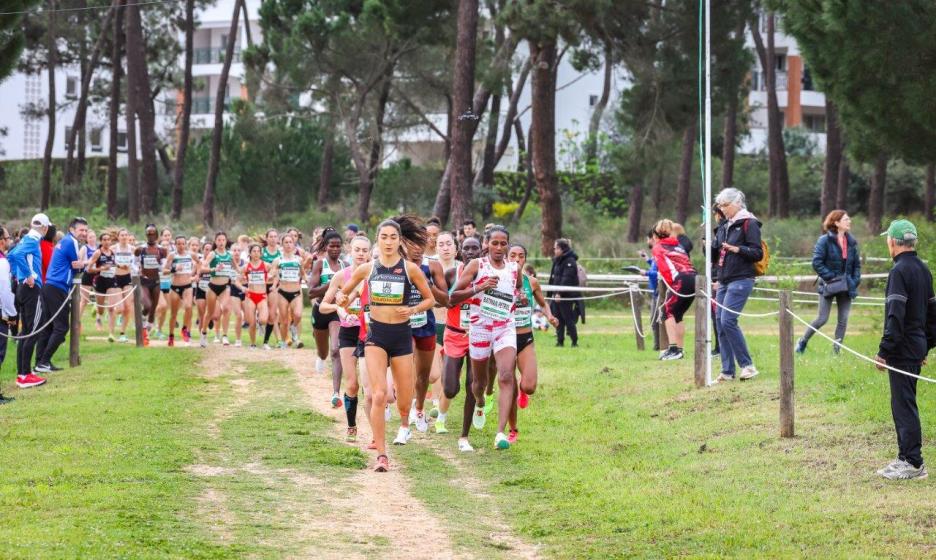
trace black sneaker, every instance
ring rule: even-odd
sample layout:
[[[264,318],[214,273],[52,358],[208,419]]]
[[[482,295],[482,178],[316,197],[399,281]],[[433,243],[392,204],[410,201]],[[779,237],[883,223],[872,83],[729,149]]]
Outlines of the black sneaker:
[[[49,366],[52,372],[54,372],[61,371],[63,368],[57,366],[53,363],[51,362],[50,361]]]
[[[659,353],[659,360],[663,360],[668,359],[667,356],[668,356],[673,352],[673,348],[667,348],[667,349]]]
[[[43,373],[51,373],[53,370],[50,364],[37,363],[33,369],[34,372]]]
[[[803,354],[805,352],[807,344],[806,340],[804,338],[800,338],[797,342],[795,348],[795,353],[799,354]]]
[[[6,404],[14,401],[15,399],[12,397],[7,397],[0,394],[0,405]]]
[[[684,358],[684,354],[682,350],[678,349],[671,351],[666,354],[660,358],[663,361],[676,360],[680,360]]]

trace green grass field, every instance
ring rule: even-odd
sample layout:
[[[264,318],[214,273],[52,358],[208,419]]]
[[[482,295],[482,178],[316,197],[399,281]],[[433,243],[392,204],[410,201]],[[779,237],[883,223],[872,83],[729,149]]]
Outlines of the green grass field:
[[[490,535],[509,530],[546,557],[814,557],[823,558],[926,557],[936,553],[931,506],[936,500],[933,482],[890,483],[873,473],[896,454],[886,377],[850,356],[833,356],[829,344],[815,337],[806,355],[796,358],[796,438],[779,439],[776,318],[743,321],[761,375],[755,380],[697,390],[692,385],[691,361],[659,363],[653,350],[636,351],[629,312],[619,310],[594,312],[583,329],[580,349],[555,348],[550,334],[537,337],[541,386],[520,418],[521,441],[506,453],[492,450],[493,428],[471,435],[477,453],[459,456],[455,448],[461,400],[453,404],[448,436],[424,436],[405,448],[391,450],[416,498],[444,525],[455,552],[467,557],[513,557],[515,550]],[[289,369],[251,363],[235,367],[237,379],[199,375],[200,350],[118,347],[93,341],[83,343],[83,366],[53,375],[47,387],[22,392],[12,388],[13,360],[9,354],[0,374],[4,389],[17,400],[0,408],[0,512],[0,556],[15,558],[127,557],[136,558],[302,557],[317,538],[306,511],[327,516],[328,506],[301,478],[313,477],[329,488],[345,488],[372,457],[338,441],[333,420],[312,411]],[[846,343],[870,355],[876,349],[881,309],[868,306],[855,314]],[[936,394],[926,383],[919,388],[925,443],[933,440]],[[347,543],[357,555],[394,554],[383,541],[362,536]],[[220,524],[202,522],[213,508],[223,510]],[[216,465],[211,477],[190,466]],[[801,314],[810,319],[815,309],[800,305]],[[223,493],[223,505],[205,498]],[[316,529],[328,539],[327,525]]]

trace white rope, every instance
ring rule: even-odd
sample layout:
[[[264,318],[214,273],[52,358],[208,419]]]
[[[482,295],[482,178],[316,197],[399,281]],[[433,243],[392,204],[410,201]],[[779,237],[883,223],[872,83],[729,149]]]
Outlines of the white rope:
[[[636,309],[634,299],[634,292],[638,290],[636,290],[636,285],[631,285],[631,290],[629,290],[629,294],[631,306],[632,316],[635,328],[636,333],[641,339],[645,339],[646,337],[641,330],[636,314]]]
[[[696,293],[688,295],[676,292],[665,280],[661,274],[658,278],[672,293],[679,297],[688,299],[696,297],[698,295],[706,298],[712,303],[723,310],[742,317],[760,318],[779,315],[780,311],[778,310],[765,313],[746,313],[734,310],[727,307],[722,304],[701,289],[699,289]]]
[[[95,303],[96,306],[100,308],[106,309],[118,307],[118,306],[123,304],[123,302],[133,296],[134,290],[130,289],[125,296],[116,302],[109,304],[101,304],[99,305]],[[106,294],[109,295],[116,295],[114,294]],[[104,294],[98,294],[101,295],[106,295]]]
[[[573,298],[567,297],[545,297],[544,299],[548,301],[573,301],[590,300],[606,298],[631,293],[630,289],[592,296],[585,296]]]
[[[786,309],[787,313],[820,336],[828,340],[838,347],[843,349],[861,359],[878,366],[882,365],[874,359],[864,355],[852,349],[838,341],[823,333],[789,309]],[[933,379],[905,371],[886,364],[882,364],[885,368],[896,373],[932,383],[936,383],[936,379]]]
[[[785,291],[780,289],[766,288],[755,286],[753,290],[775,293],[779,293]],[[810,296],[819,297],[819,294],[812,292],[796,291],[794,290],[789,292],[795,295],[803,295]],[[879,301],[885,301],[886,298],[882,297],[870,296],[865,296],[859,295],[856,299],[865,299]]]
[[[0,335],[13,340],[20,340],[30,338],[43,330],[52,323],[67,305],[70,302],[71,296],[75,288],[74,284],[68,292],[62,304],[56,312],[47,322],[30,333],[23,335],[16,335],[16,336],[3,333],[0,333]]]

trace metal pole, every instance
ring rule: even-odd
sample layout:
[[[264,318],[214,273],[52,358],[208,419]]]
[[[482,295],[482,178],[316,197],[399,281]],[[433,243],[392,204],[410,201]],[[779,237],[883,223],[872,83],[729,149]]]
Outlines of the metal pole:
[[[712,290],[712,270],[711,241],[712,229],[711,216],[712,195],[711,180],[712,175],[711,156],[712,123],[711,90],[711,0],[705,0],[705,113],[704,198],[703,220],[705,235],[705,287],[706,293],[713,297]],[[710,319],[710,313],[706,313],[705,318],[706,329],[705,334],[706,369],[705,373],[706,385],[712,385],[712,327]]]

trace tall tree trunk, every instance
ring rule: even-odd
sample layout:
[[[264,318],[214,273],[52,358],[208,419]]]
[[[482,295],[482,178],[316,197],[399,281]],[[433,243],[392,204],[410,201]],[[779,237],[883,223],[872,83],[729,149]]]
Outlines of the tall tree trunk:
[[[767,15],[767,43],[766,47],[759,31],[758,22],[756,18],[751,22],[750,27],[762,68],[765,72],[767,96],[769,168],[770,183],[769,188],[769,215],[774,216],[787,217],[789,213],[789,183],[782,128],[782,124],[776,90],[776,56],[774,44],[775,17],[772,11]]]
[[[531,197],[535,182],[533,174],[532,155],[530,151],[530,146],[525,145],[524,135],[522,125],[518,119],[512,123],[516,133],[518,154],[518,171],[524,172],[525,182],[525,188],[519,204],[513,215],[513,222],[518,223],[523,215]]]
[[[498,164],[506,151],[513,131],[514,122],[516,118],[518,110],[519,99],[523,91],[531,69],[531,59],[528,57],[521,70],[516,82],[513,86],[508,85],[510,98],[504,122],[504,128],[497,146],[494,162],[494,168]]]
[[[500,119],[501,95],[492,95],[484,148],[481,168],[478,173],[478,177],[476,183],[489,187],[494,184],[494,175],[496,163],[496,151],[498,140],[498,134]],[[505,127],[510,127],[505,122]]]
[[[472,179],[472,141],[477,125],[474,121],[478,118],[473,111],[473,97],[475,78],[475,67],[479,5],[478,0],[459,0],[458,5],[456,47],[454,57],[453,82],[452,86],[454,113],[451,160],[452,170],[450,179],[451,199],[451,219],[456,226],[473,216],[472,200],[473,196]]]
[[[327,206],[333,173],[334,145],[335,140],[334,119],[333,115],[330,113],[327,119],[322,157],[320,170],[319,185],[317,196],[317,203],[320,208]]]
[[[837,113],[834,103],[827,96],[826,101],[826,151],[823,184],[820,203],[820,214],[824,217],[835,208],[838,187],[839,167],[842,156],[842,142]]]
[[[246,101],[251,102],[255,101],[260,90],[260,74],[257,69],[250,65],[245,64],[244,67],[246,91]],[[248,49],[252,49],[254,45],[247,6],[245,1],[242,5],[243,25]]]
[[[215,191],[220,161],[222,137],[224,124],[223,122],[224,104],[228,87],[228,82],[237,36],[239,18],[244,0],[236,0],[234,8],[225,51],[225,56],[217,89],[214,112],[214,122],[208,172],[205,185],[203,199],[203,223],[210,228],[214,228],[214,205]]]
[[[868,228],[871,233],[876,234],[881,231],[884,212],[885,191],[888,159],[887,154],[881,153],[875,159],[869,199],[868,212]]]
[[[137,156],[138,149],[137,146],[137,117],[130,108],[128,104],[125,116],[127,140],[127,155],[128,159],[127,174],[128,206],[128,218],[131,223],[137,223],[140,219],[140,187],[139,178],[140,174]],[[130,81],[128,77],[128,86]]]
[[[850,172],[847,157],[845,154],[845,145],[843,141],[842,146],[842,154],[839,166],[836,193],[836,207],[842,209],[847,208],[848,198],[848,190],[850,182]]]
[[[48,68],[48,129],[43,159],[41,185],[40,210],[46,210],[50,207],[51,189],[52,155],[54,144],[56,128],[56,85],[55,74],[57,63],[57,46],[56,42],[57,34],[56,24],[57,0],[49,0],[48,7],[48,27],[46,31],[48,54],[47,58]]]
[[[124,9],[122,0],[115,0],[116,11],[112,21],[113,32],[111,58],[111,76],[109,119],[109,150],[106,195],[107,213],[110,219],[116,219],[118,215],[117,201],[118,149],[118,138],[121,94],[122,56],[122,26]]]
[[[385,73],[378,99],[375,120],[375,132],[371,144],[366,173],[362,178],[359,186],[358,217],[361,223],[366,223],[369,218],[369,204],[380,168],[383,149],[383,135],[386,110],[392,86],[394,67],[390,65]]]
[[[676,221],[684,225],[688,216],[689,206],[689,193],[691,185],[693,159],[697,126],[696,118],[694,116],[692,121],[684,133],[683,137],[680,173],[677,188],[676,213]]]
[[[927,221],[934,222],[934,202],[936,202],[936,164],[930,162],[927,166],[925,188],[925,206],[924,211]]]
[[[180,122],[178,128],[177,146],[173,177],[172,206],[171,215],[174,220],[178,220],[181,216],[184,190],[184,171],[189,141],[192,106],[193,75],[192,73],[194,48],[193,44],[194,26],[194,0],[186,0],[185,13],[185,41],[184,64],[183,103]]]
[[[597,158],[598,144],[598,133],[603,115],[609,101],[613,74],[613,62],[612,49],[610,41],[605,41],[605,56],[603,86],[601,95],[593,110],[590,121],[588,135],[586,142],[586,151],[585,156],[587,162],[592,162]]]
[[[739,103],[739,99],[737,95],[733,95],[729,100],[726,111],[724,126],[724,138],[722,158],[723,163],[722,174],[722,188],[731,188],[734,184],[734,166],[736,149],[737,127],[737,115]]]
[[[530,43],[530,51],[533,62],[531,94],[532,115],[531,122],[531,149],[535,180],[542,210],[541,239],[541,250],[543,255],[549,255],[555,241],[562,236],[562,206],[556,171],[555,128],[555,110],[557,51],[556,42]]]
[[[135,113],[138,117],[141,172],[139,209],[142,215],[154,213],[158,182],[156,155],[155,114],[151,96],[150,81],[146,58],[146,45],[138,3],[128,3],[126,13],[128,100],[128,113]]]
[[[86,136],[85,131],[87,108],[89,101],[90,83],[100,59],[100,55],[103,49],[104,41],[110,33],[111,22],[118,2],[115,0],[107,12],[98,37],[92,49],[90,60],[86,63],[82,62],[80,91],[70,136],[66,139],[67,153],[65,167],[65,184],[73,184],[82,176],[84,168],[84,149],[80,146],[84,142],[79,142],[77,170],[75,168],[74,153],[76,136],[81,132],[80,140],[84,140]],[[84,62],[85,57],[81,56]]]
[[[637,183],[632,188],[630,194],[628,217],[628,226],[627,241],[631,243],[636,243],[640,241],[641,229],[641,221],[643,205],[643,187],[641,183]]]

